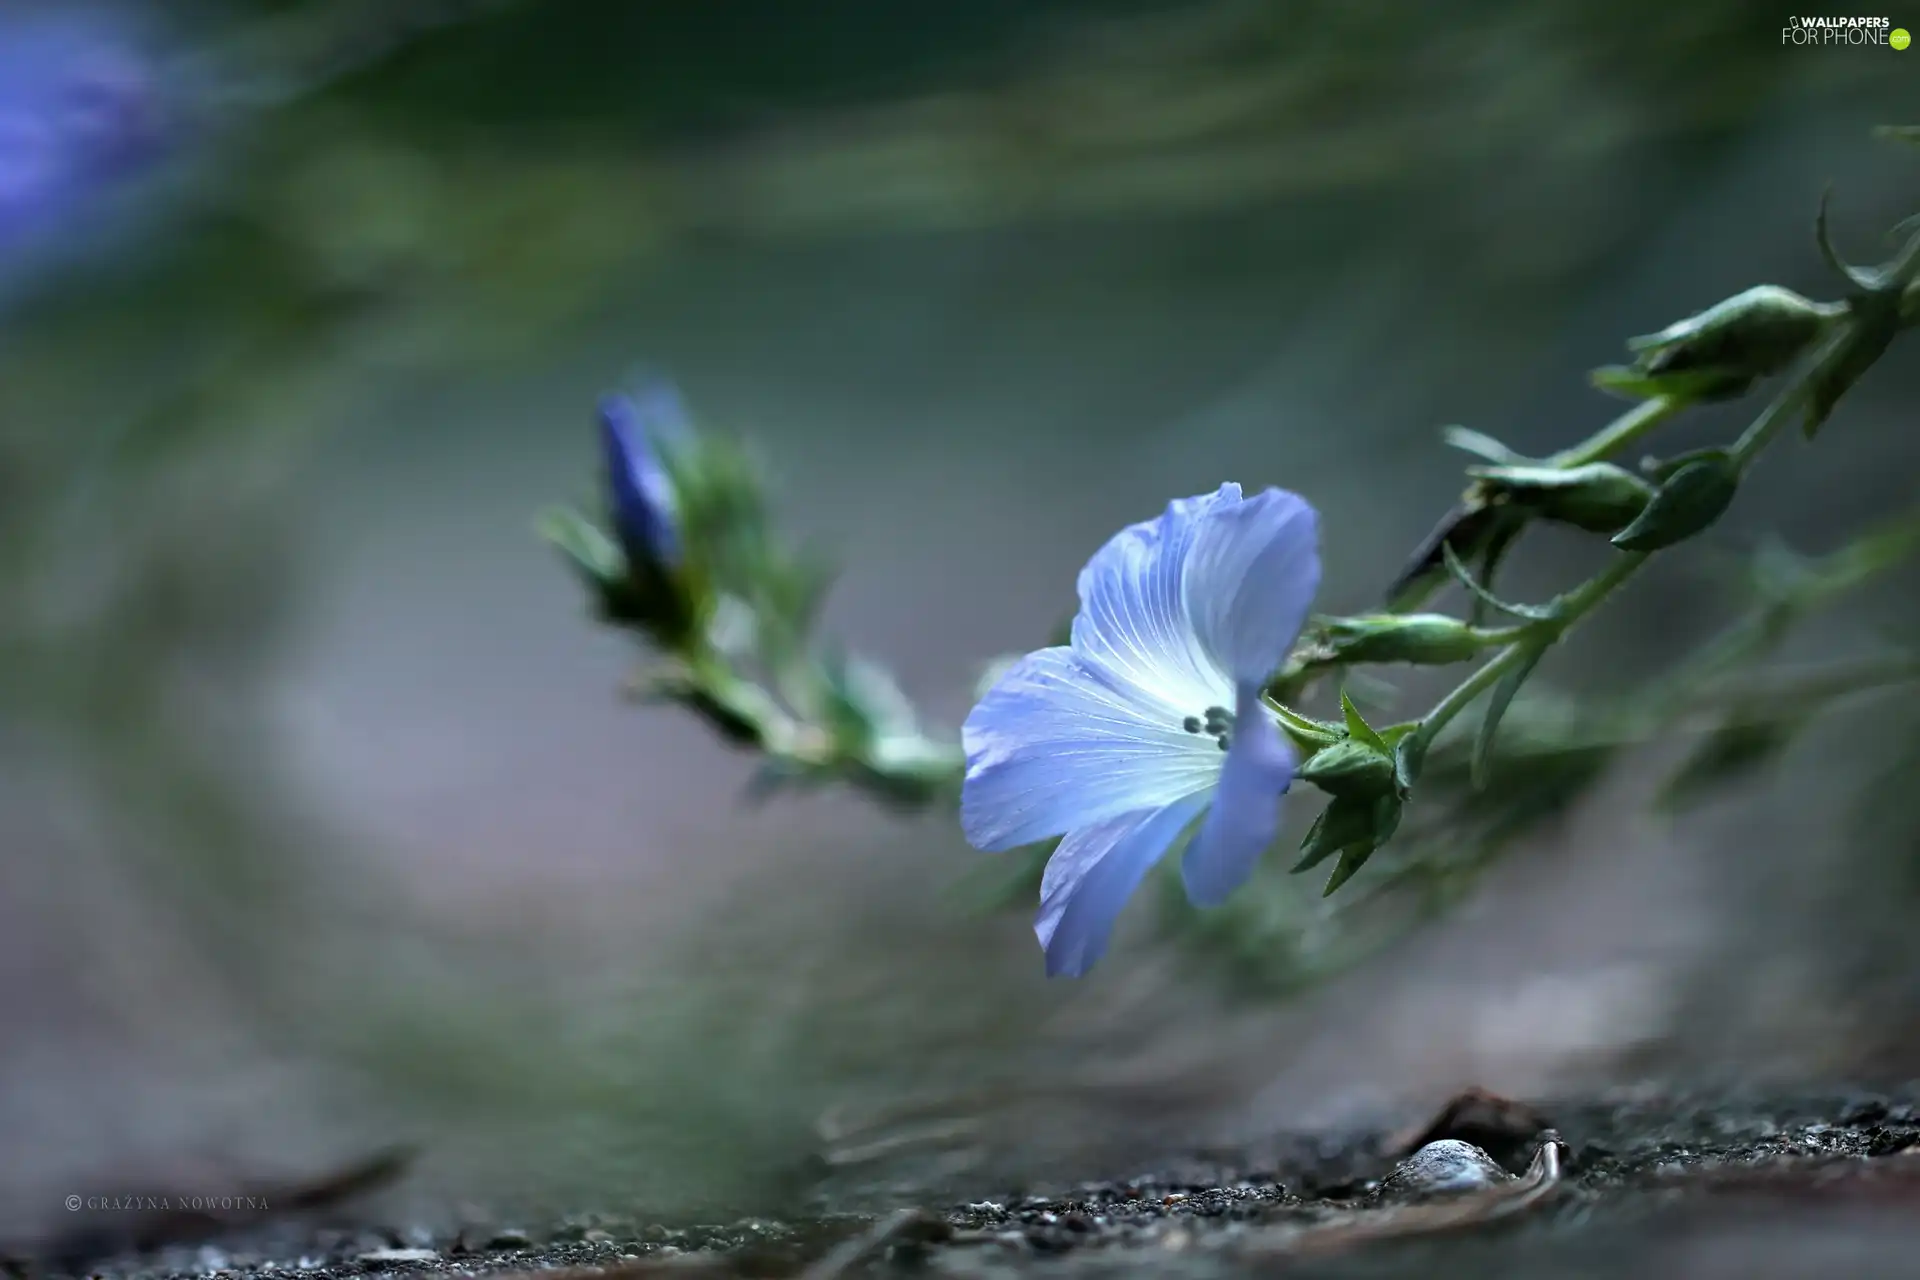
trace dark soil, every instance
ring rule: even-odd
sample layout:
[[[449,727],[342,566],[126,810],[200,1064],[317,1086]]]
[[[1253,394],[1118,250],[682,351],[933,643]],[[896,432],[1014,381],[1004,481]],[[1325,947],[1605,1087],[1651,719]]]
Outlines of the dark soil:
[[[963,1277],[1147,1275],[1198,1279],[1229,1276],[1783,1276],[1920,1276],[1920,1107],[1911,1096],[1851,1095],[1767,1103],[1670,1099],[1524,1106],[1476,1094],[1457,1101],[1430,1124],[1399,1132],[1288,1138],[1243,1153],[1237,1167],[1176,1161],[1156,1175],[1026,1191],[969,1203],[710,1225],[649,1223],[588,1214],[539,1232],[497,1227],[449,1239],[418,1228],[316,1231],[308,1217],[150,1221],[145,1238],[81,1230],[17,1251],[16,1272],[145,1280],[214,1274],[222,1280],[332,1280],[563,1272],[619,1280],[658,1276],[831,1277],[914,1273]],[[1456,1183],[1442,1195],[1439,1175]]]

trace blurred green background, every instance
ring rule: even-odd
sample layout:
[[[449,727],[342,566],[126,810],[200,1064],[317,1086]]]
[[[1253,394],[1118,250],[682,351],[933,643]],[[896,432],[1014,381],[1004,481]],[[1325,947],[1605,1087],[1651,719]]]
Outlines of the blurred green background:
[[[1584,377],[1642,334],[1762,280],[1830,297],[1809,226],[1829,182],[1840,243],[1869,259],[1920,188],[1917,158],[1869,135],[1911,113],[1917,53],[1781,47],[1778,18],[1744,3],[1100,3],[586,0],[74,6],[0,4],[0,424],[0,1149],[0,1227],[38,1230],[75,1180],[189,1169],[297,1172],[401,1137],[424,1144],[412,1211],[451,1215],[463,1204],[636,1205],[665,1214],[776,1207],[811,1192],[1103,1171],[1165,1152],[1432,1103],[1468,1084],[1536,1094],[1630,1081],[1912,1075],[1918,1061],[1911,706],[1823,727],[1742,791],[1678,822],[1649,813],[1652,763],[1634,759],[1430,927],[1337,981],[1277,999],[1257,918],[1216,946],[1153,927],[1143,903],[1095,978],[1048,985],[1022,911],[979,911],[981,864],[944,814],[901,819],[835,794],[743,805],[750,766],[681,716],[620,705],[628,652],[591,626],[575,584],[530,533],[533,513],[593,484],[595,397],[645,367],[674,376],[699,415],[753,438],[780,476],[784,517],[841,554],[831,629],[890,665],[932,716],[956,726],[988,659],[1041,644],[1069,607],[1076,568],[1113,529],[1228,478],[1302,490],[1325,512],[1330,610],[1368,607],[1461,485],[1436,428],[1460,421],[1531,452],[1574,442],[1613,412]],[[1651,576],[1545,668],[1556,686],[1603,695],[1643,678],[1727,616],[1726,570],[1769,527],[1811,553],[1916,500],[1913,361],[1896,346],[1817,443],[1770,460],[1708,547]],[[1912,577],[1820,621],[1803,653],[1840,653],[1913,622]],[[1510,593],[1551,591],[1582,552],[1548,543],[1515,569]],[[7,61],[53,23],[65,54]],[[1674,433],[1699,444],[1739,424],[1728,415]],[[1275,876],[1255,905],[1317,888]]]

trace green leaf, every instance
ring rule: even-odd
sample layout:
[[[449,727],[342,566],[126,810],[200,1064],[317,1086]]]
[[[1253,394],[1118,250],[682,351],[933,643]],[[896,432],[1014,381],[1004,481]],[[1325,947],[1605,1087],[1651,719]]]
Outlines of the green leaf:
[[[1520,662],[1501,677],[1491,692],[1488,706],[1475,738],[1470,765],[1470,781],[1475,790],[1483,789],[1487,780],[1499,727],[1515,697],[1545,653],[1546,645],[1529,648]]]
[[[1368,816],[1369,827],[1367,836],[1343,849],[1340,858],[1322,891],[1323,898],[1331,896],[1354,876],[1389,839],[1399,824],[1402,807],[1397,797],[1386,796],[1375,802]]]
[[[1823,193],[1817,210],[1815,230],[1817,248],[1826,264],[1855,291],[1868,294],[1875,288],[1876,278],[1871,269],[1857,267],[1846,262],[1831,238],[1829,214],[1832,192],[1830,185]]]
[[[1341,801],[1334,799],[1316,816],[1302,842],[1300,857],[1291,869],[1290,874],[1299,874],[1311,869],[1341,848],[1343,832],[1336,825],[1350,820],[1348,812],[1343,810],[1336,813]]]
[[[1723,451],[1696,459],[1673,472],[1638,518],[1611,539],[1613,546],[1628,552],[1652,552],[1691,538],[1713,524],[1731,505],[1739,486],[1739,470],[1731,455]]]
[[[1443,428],[1442,439],[1448,445],[1478,457],[1490,463],[1504,465],[1508,464],[1525,465],[1527,459],[1501,442],[1483,433],[1457,425]]]
[[[1546,621],[1554,616],[1553,606],[1518,605],[1499,599],[1480,584],[1455,554],[1450,546],[1442,546],[1442,556],[1448,572],[1478,601],[1495,610],[1516,617],[1537,621]]]
[[[1516,543],[1524,524],[1516,522],[1492,531],[1480,551],[1478,582],[1488,593],[1493,592],[1497,574],[1507,554]],[[1489,605],[1477,595],[1470,608],[1469,624],[1479,627],[1485,623]]]
[[[1292,869],[1294,875],[1311,869],[1337,853],[1343,854],[1343,862],[1352,861],[1343,874],[1336,869],[1335,880],[1325,892],[1329,893],[1348,878],[1398,827],[1403,808],[1398,796],[1389,794],[1370,798],[1338,796],[1316,818],[1303,842],[1301,857]]]
[[[626,573],[626,560],[617,543],[593,522],[571,509],[556,507],[542,513],[535,522],[536,533],[545,541],[559,549],[593,585],[599,586],[620,580]]]
[[[1465,559],[1473,559],[1494,543],[1513,540],[1527,519],[1527,513],[1502,505],[1490,504],[1476,487],[1438,522],[1405,563],[1386,592],[1387,607],[1394,612],[1417,607],[1443,572],[1442,549],[1449,546]]]
[[[1683,401],[1726,398],[1745,391],[1750,382],[1729,383],[1726,376],[1716,371],[1673,373],[1655,376],[1638,369],[1620,366],[1606,366],[1590,371],[1589,380],[1597,389],[1629,400],[1646,400],[1668,397]]]
[[[1695,462],[1727,459],[1728,451],[1723,447],[1715,446],[1690,450],[1664,459],[1648,458],[1641,463],[1640,470],[1658,484],[1663,484],[1672,478],[1676,473]]]
[[[1362,868],[1373,852],[1371,848],[1362,847],[1343,851],[1323,889],[1322,897],[1330,897]]]
[[[1301,715],[1268,697],[1265,704],[1275,712],[1281,723],[1281,728],[1298,744],[1311,752],[1334,744],[1342,740],[1342,727]]]
[[[1376,731],[1367,723],[1344,687],[1341,691],[1341,701],[1346,728],[1351,738],[1383,754],[1389,752],[1389,747]]]

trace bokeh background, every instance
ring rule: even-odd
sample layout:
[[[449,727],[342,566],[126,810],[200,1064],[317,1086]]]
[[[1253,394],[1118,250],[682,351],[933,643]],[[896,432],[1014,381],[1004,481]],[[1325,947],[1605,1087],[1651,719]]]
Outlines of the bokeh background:
[[[542,0],[118,4],[5,1],[0,7],[0,1061],[0,1235],[58,1226],[60,1196],[79,1187],[302,1174],[400,1140],[425,1153],[399,1195],[419,1215],[634,1203],[664,1215],[773,1209],[809,1195],[1097,1174],[1290,1129],[1417,1113],[1467,1085],[1545,1097],[1644,1084],[1797,1084],[1920,1075],[1913,707],[1894,697],[1825,722],[1740,788],[1679,819],[1649,807],[1660,751],[1649,747],[1399,944],[1325,983],[1269,982],[1260,931],[1184,936],[1140,903],[1095,977],[1046,983],[1023,906],[1001,910],[948,814],[896,815],[834,793],[742,803],[751,765],[684,716],[619,701],[632,650],[593,626],[576,583],[531,531],[538,508],[592,491],[595,398],[647,368],[676,378],[698,415],[753,439],[779,477],[782,518],[840,554],[829,629],[892,667],[934,722],[956,727],[988,660],[1040,644],[1071,608],[1073,573],[1113,529],[1226,479],[1300,489],[1325,512],[1329,610],[1369,607],[1461,485],[1437,428],[1458,421],[1541,452],[1581,438],[1615,411],[1584,379],[1641,334],[1762,280],[1832,297],[1809,230],[1828,183],[1840,242],[1870,259],[1920,190],[1920,158],[1870,137],[1911,112],[1919,52],[1781,47],[1778,16],[1737,0],[1385,3]],[[1788,440],[1712,538],[1642,583],[1543,669],[1553,686],[1600,697],[1645,678],[1728,615],[1727,570],[1770,527],[1810,553],[1917,499],[1912,356],[1896,346],[1813,447]],[[1826,614],[1796,642],[1801,657],[1851,653],[1912,625],[1912,575]],[[1565,582],[1581,551],[1545,540],[1508,584],[1531,595]],[[1692,445],[1740,425],[1724,413],[1674,431]],[[1314,894],[1277,875],[1261,894]]]

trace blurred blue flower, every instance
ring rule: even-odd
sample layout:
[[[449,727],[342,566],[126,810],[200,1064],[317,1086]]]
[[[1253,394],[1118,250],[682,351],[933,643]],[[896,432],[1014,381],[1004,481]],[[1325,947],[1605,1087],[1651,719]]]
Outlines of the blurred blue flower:
[[[158,77],[105,12],[73,5],[0,13],[0,252],[27,236],[63,228],[98,196],[152,161],[164,148],[167,132]]]
[[[1115,919],[1144,876],[1204,812],[1205,820],[1186,850],[1181,870],[1188,896],[1198,906],[1218,905],[1245,880],[1278,831],[1280,799],[1292,780],[1295,756],[1262,698],[1263,683],[1284,660],[1306,619],[1320,581],[1317,513],[1302,497],[1272,488],[1244,500],[1238,485],[1228,483],[1212,494],[1172,502],[1160,518],[1126,528],[1103,547],[1081,571],[1070,645],[1032,652],[1002,675],[972,711],[962,732],[967,764],[961,818],[970,843],[984,850],[1003,850],[1065,835],[1046,867],[1036,928],[1052,976],[1083,974],[1105,952]]]
[[[599,408],[610,500],[609,511],[616,535],[630,560],[666,568],[677,563],[680,551],[673,483],[661,460],[660,450],[686,438],[689,432],[687,412],[678,393],[669,383],[651,382],[634,395],[610,395],[603,398]]]

